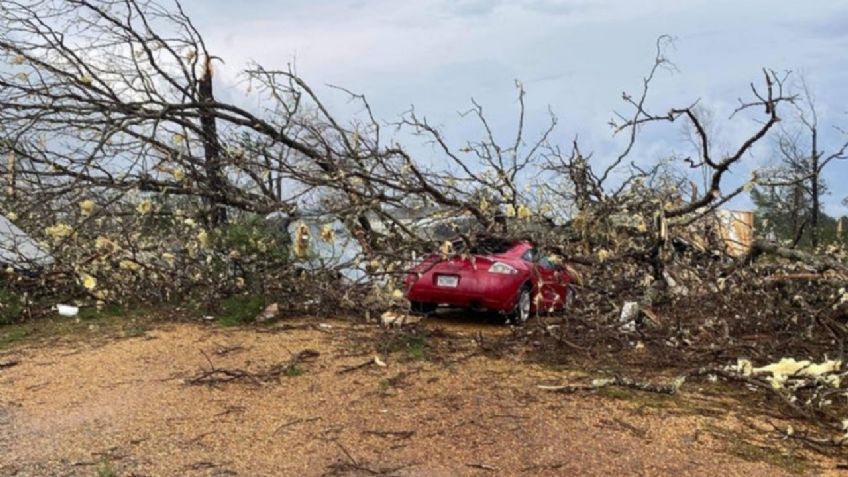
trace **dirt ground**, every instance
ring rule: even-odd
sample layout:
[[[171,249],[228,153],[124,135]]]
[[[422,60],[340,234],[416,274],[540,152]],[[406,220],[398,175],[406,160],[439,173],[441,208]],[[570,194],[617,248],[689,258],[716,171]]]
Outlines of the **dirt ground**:
[[[0,369],[0,476],[253,476],[382,475],[412,476],[505,475],[722,475],[726,476],[837,475],[840,461],[811,453],[774,433],[774,418],[756,415],[696,385],[673,397],[627,390],[562,394],[539,389],[538,385],[568,382],[586,376],[582,371],[529,363],[519,351],[497,358],[479,353],[480,336],[489,340],[510,332],[507,327],[469,322],[432,320],[425,327],[440,331],[426,335],[382,331],[377,326],[311,319],[284,321],[270,327],[235,329],[206,324],[161,324],[120,337],[26,341],[0,349],[0,363],[18,363]],[[211,369],[246,370],[256,374],[290,360],[293,354],[309,349],[320,353],[317,358],[285,369],[276,382],[246,378],[219,385],[193,385],[186,382]],[[377,354],[386,365],[363,365]]]

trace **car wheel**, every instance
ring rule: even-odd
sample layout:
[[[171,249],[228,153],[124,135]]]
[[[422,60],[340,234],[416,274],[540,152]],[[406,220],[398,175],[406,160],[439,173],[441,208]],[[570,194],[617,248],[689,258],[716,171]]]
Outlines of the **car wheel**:
[[[531,297],[531,291],[529,287],[526,286],[521,289],[515,308],[510,314],[510,321],[514,324],[520,326],[526,323],[530,317]]]
[[[412,313],[427,315],[432,313],[436,310],[436,305],[432,303],[427,303],[415,301],[410,302],[410,309]]]

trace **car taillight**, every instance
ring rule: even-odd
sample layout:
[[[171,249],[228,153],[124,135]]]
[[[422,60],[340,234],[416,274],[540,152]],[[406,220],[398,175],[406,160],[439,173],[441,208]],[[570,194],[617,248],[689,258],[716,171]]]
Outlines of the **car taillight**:
[[[514,274],[518,273],[517,269],[507,264],[500,262],[496,262],[487,270],[491,273],[508,274]]]

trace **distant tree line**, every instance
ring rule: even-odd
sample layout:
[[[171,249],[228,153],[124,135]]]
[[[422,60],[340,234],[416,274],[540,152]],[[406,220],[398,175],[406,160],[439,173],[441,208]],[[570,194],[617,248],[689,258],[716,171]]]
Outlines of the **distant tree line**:
[[[762,171],[763,176],[750,194],[756,208],[756,227],[760,232],[794,248],[815,248],[823,244],[844,243],[848,242],[847,220],[842,217],[832,217],[825,213],[821,200],[829,191],[826,168],[834,163],[847,157],[848,141],[844,141],[845,131],[836,125],[822,132],[814,93],[805,78],[801,77],[798,97],[783,125],[778,129],[773,150],[774,158],[772,167]],[[827,132],[836,132],[843,142],[829,148],[823,145],[822,135]]]

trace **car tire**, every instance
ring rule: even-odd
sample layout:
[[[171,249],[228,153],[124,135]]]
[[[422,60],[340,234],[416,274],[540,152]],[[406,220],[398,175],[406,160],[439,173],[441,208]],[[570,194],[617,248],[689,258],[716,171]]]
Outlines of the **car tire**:
[[[508,318],[513,325],[520,326],[524,325],[530,317],[530,307],[532,298],[531,295],[531,288],[525,285],[521,289],[514,309],[509,313]]]
[[[436,305],[432,303],[427,303],[415,301],[411,301],[410,304],[410,310],[412,313],[426,315],[432,314],[436,310]]]

